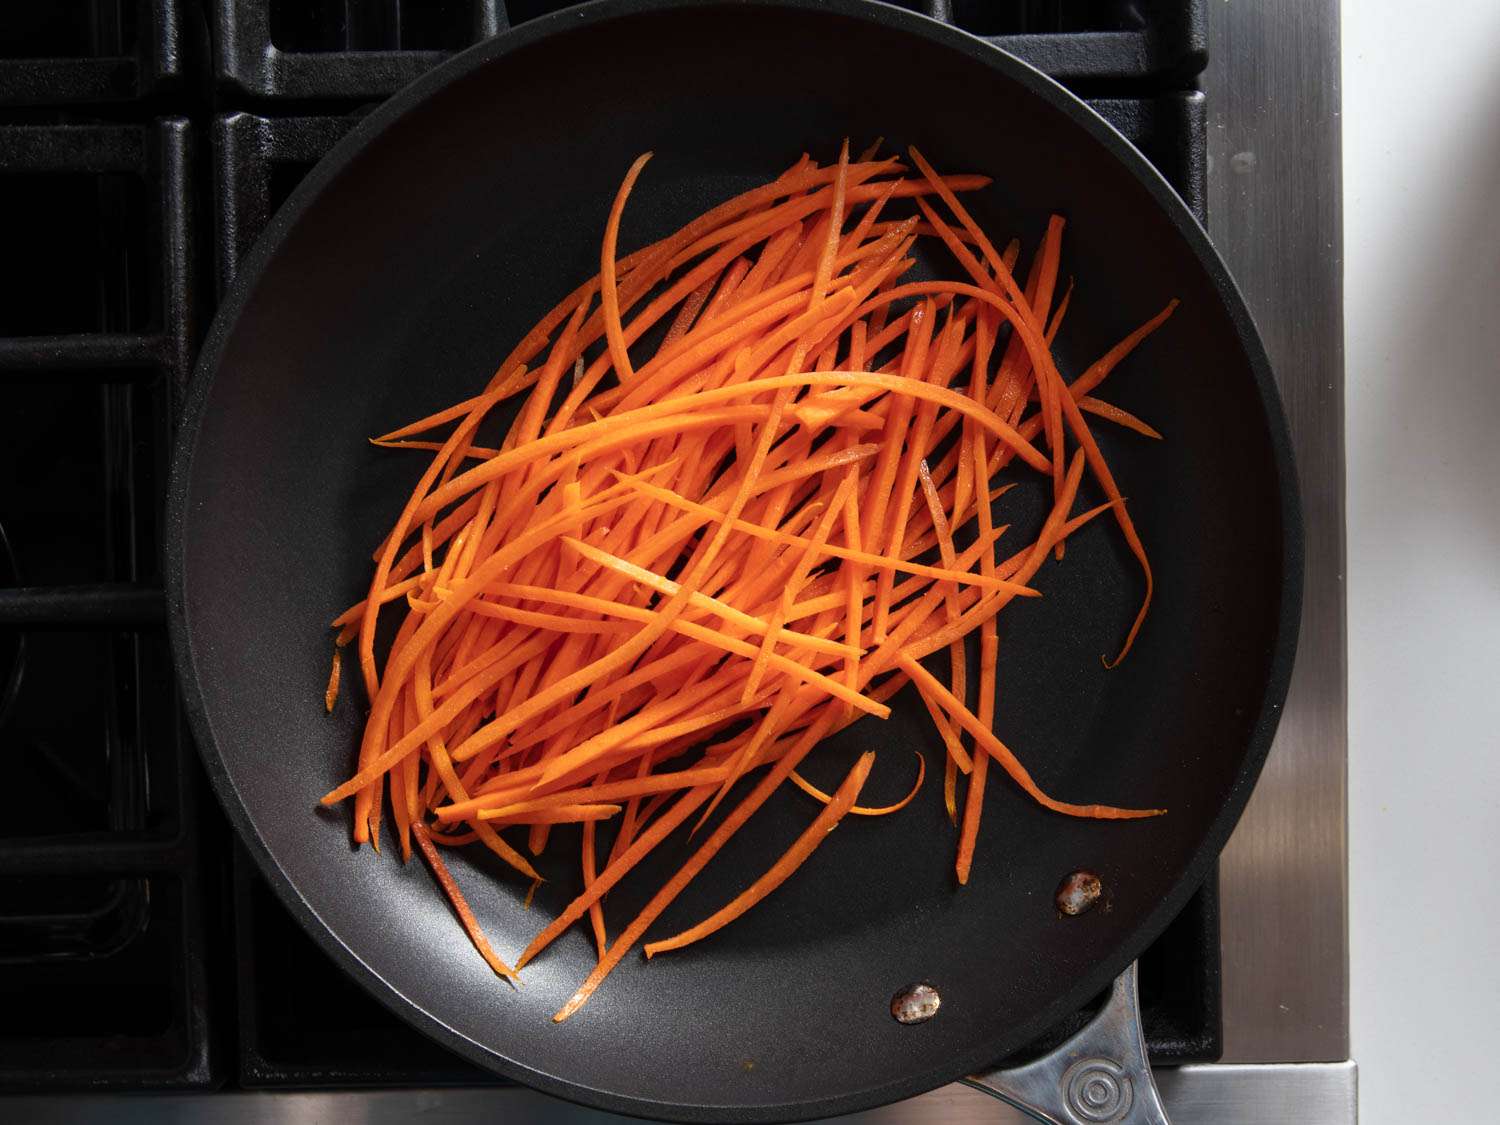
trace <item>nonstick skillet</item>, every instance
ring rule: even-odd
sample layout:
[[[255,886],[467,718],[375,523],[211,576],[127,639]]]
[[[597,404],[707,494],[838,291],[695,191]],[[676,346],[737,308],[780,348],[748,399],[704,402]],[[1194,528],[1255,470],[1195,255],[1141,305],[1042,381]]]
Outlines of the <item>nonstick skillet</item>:
[[[213,782],[236,827],[282,900],[336,962],[400,1015],[465,1057],[540,1089],[614,1111],[676,1119],[746,1121],[827,1116],[911,1096],[1001,1059],[1098,994],[1173,917],[1206,875],[1244,806],[1270,743],[1292,665],[1300,603],[1300,527],[1288,436],[1263,350],[1227,271],[1171,188],[1119,135],[1053,82],[981,41],[897,8],[856,0],[737,2],[610,0],[537,20],[454,58],[372,113],[308,177],[276,216],[227,295],[202,355],[177,453],[169,515],[170,625],[189,714]],[[1111,380],[1111,396],[1165,433],[1163,443],[1100,430],[1158,574],[1158,598],[1132,655],[1116,670],[1103,669],[1140,599],[1139,577],[1106,520],[1069,541],[1067,582],[1037,579],[1045,596],[1007,610],[1002,629],[998,730],[1050,792],[1072,799],[1169,808],[1168,816],[1129,824],[1076,821],[1043,811],[1011,787],[992,784],[975,874],[962,890],[952,880],[953,835],[934,784],[900,816],[847,823],[769,903],[705,943],[647,964],[631,957],[578,1016],[558,1026],[549,1020],[593,962],[581,928],[552,947],[513,993],[476,957],[424,869],[349,847],[345,810],[315,811],[316,798],[347,775],[361,715],[352,702],[322,714],[332,615],[363,595],[370,549],[388,527],[419,466],[365,439],[474,392],[518,335],[596,266],[599,237],[620,175],[640,151],[656,153],[628,207],[624,250],[661,236],[710,204],[774,175],[805,150],[831,160],[841,137],[918,144],[939,167],[995,177],[972,204],[985,225],[1034,244],[1049,211],[1068,217],[1064,270],[1078,286],[1057,354],[1074,371],[1175,295],[1180,310]],[[573,891],[569,837],[559,832],[541,863],[551,879],[526,910],[523,887],[474,853],[449,860],[501,954],[516,952]],[[762,811],[657,925],[666,934],[722,905],[809,817],[807,799],[787,792]],[[810,773],[831,780],[866,746],[881,750],[870,800],[905,791],[917,748],[937,762],[941,752],[916,701],[902,695],[889,722],[862,721],[813,757]],[[1064,918],[1052,898],[1062,876],[1083,868],[1103,878],[1103,906]],[[911,1027],[891,1018],[891,995],[914,981],[932,982],[943,998],[937,1018]],[[628,918],[662,869],[620,887],[610,905]]]

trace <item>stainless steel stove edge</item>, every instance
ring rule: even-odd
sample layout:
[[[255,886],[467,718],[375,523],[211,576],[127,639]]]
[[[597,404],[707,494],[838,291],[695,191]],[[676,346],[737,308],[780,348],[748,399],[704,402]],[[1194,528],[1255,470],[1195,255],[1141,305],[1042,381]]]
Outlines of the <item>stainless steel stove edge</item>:
[[[626,1125],[633,1120],[586,1109],[522,1088],[494,1089],[463,1088],[377,1091],[204,1093],[177,1095],[87,1095],[10,1098],[3,1103],[7,1120],[36,1125],[319,1125],[393,1125],[419,1119],[427,1125],[468,1125],[479,1121],[503,1125]],[[1197,1065],[1157,1071],[1157,1082],[1173,1125],[1281,1125],[1289,1121],[1342,1125],[1356,1121],[1356,1067],[1352,1062],[1313,1064]],[[975,1089],[955,1084],[905,1102],[835,1120],[847,1125],[1020,1125],[1033,1119]]]
[[[1300,475],[1306,555],[1303,617],[1297,663],[1275,744],[1248,808],[1220,863],[1225,1061],[1234,1063],[1335,1062],[1349,1058],[1347,893],[1345,541],[1339,0],[1206,0],[1210,63],[1204,78],[1208,105],[1208,231],[1246,297],[1265,343],[1282,392]]]

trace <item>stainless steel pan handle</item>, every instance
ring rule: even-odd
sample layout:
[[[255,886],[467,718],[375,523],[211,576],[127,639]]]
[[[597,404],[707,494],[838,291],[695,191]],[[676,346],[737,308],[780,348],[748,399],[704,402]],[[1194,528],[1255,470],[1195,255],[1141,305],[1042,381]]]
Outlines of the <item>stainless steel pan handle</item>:
[[[1057,1125],[1169,1125],[1155,1085],[1147,1056],[1139,1013],[1136,964],[1132,963],[1114,982],[1107,1002],[1085,1027],[1045,1057],[1019,1067],[989,1071],[966,1078],[965,1083],[991,1094],[1041,1121]]]

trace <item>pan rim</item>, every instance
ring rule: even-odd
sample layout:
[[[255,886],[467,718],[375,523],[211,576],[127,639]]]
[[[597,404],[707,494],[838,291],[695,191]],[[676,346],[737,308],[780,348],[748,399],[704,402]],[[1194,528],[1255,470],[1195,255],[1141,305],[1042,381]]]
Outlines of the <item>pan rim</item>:
[[[360,121],[308,174],[272,218],[224,294],[194,370],[175,446],[167,500],[164,557],[169,635],[188,724],[214,789],[237,834],[278,897],[325,953],[393,1013],[461,1056],[482,1067],[552,1095],[615,1113],[677,1121],[791,1121],[844,1114],[916,1096],[993,1064],[1007,1047],[980,1041],[942,1067],[899,1076],[879,1086],[810,1100],[754,1105],[666,1104],[581,1084],[505,1055],[459,1032],[383,978],[324,922],[256,832],[220,752],[201,693],[186,610],[184,532],[188,521],[192,467],[202,420],[229,337],[284,237],[339,175],[398,119],[465,77],[561,31],[675,9],[727,8],[817,12],[894,29],[963,55],[1046,102],[1081,128],[1143,186],[1202,267],[1247,359],[1264,412],[1281,504],[1281,585],[1274,644],[1261,702],[1238,776],[1191,860],[1171,887],[1118,947],[1009,1037],[1025,1041],[1054,1024],[1098,993],[1166,928],[1205,879],[1245,808],[1270,748],[1291,676],[1300,622],[1303,582],[1303,529],[1290,434],[1266,353],[1243,297],[1200,224],[1160,173],[1117,131],[1061,85],[985,40],[906,9],[860,0],[598,0],[541,17],[469,48],[406,86]]]

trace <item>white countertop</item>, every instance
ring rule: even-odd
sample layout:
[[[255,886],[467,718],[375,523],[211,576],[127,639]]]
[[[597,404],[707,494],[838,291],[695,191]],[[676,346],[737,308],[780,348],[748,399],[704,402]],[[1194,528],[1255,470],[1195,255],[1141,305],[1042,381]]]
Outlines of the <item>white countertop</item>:
[[[1490,0],[1344,0],[1343,24],[1348,560],[1351,1026],[1364,1125],[1493,1121],[1499,1116],[1494,1073],[1500,1054],[1500,659],[1500,26],[1500,5]]]

